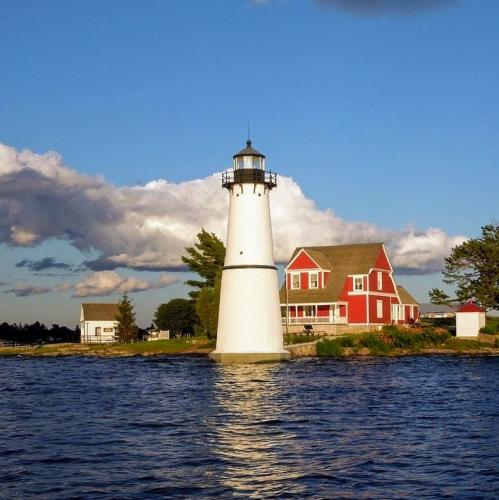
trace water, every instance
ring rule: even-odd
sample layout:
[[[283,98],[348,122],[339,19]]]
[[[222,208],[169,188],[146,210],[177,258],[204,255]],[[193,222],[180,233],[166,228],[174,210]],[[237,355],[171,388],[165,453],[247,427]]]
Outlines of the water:
[[[231,498],[235,497],[274,498],[414,498],[497,498],[499,494],[499,393],[499,358],[445,357],[419,357],[396,359],[371,359],[342,361],[307,359],[274,365],[220,366],[205,359],[184,357],[95,359],[97,358],[0,358],[0,498]]]

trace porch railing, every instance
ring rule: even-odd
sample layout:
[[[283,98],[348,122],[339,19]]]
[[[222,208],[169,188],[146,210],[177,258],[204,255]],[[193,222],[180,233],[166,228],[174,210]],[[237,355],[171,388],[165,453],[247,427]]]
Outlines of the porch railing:
[[[288,324],[347,324],[347,318],[345,317],[289,317],[288,320]],[[282,324],[286,324],[286,318],[282,316]]]

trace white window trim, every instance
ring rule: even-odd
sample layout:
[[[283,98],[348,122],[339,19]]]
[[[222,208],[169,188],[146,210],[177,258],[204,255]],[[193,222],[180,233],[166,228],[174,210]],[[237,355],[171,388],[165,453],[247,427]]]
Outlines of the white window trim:
[[[381,271],[377,271],[377,290],[379,291],[383,289],[383,274]]]
[[[352,278],[353,278],[352,287],[352,291],[355,292],[359,292],[364,291],[364,275],[353,275]],[[356,279],[360,279],[361,281],[361,288],[359,289],[356,288]]]
[[[383,301],[381,300],[376,300],[376,315],[377,319],[382,319],[383,317]]]
[[[310,271],[308,274],[308,285],[309,289],[318,289],[320,288],[319,283],[319,272],[317,271]],[[316,288],[312,286],[312,277],[311,279],[312,274],[314,274],[318,277],[316,278],[317,284]]]
[[[391,307],[392,321],[398,321],[398,304],[391,304]]]
[[[405,305],[403,304],[392,304],[392,320],[397,321],[405,321]]]
[[[301,273],[291,272],[293,273],[290,273],[291,278],[290,281],[290,289],[300,289],[301,287]],[[297,276],[298,276],[298,285],[296,288],[294,285],[294,277]]]

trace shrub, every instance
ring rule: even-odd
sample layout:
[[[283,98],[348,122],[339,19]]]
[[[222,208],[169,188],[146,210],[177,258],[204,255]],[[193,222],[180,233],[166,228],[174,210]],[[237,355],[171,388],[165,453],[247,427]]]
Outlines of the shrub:
[[[341,339],[328,340],[326,339],[317,343],[317,352],[318,356],[329,357],[342,357],[343,349],[340,342]]]
[[[432,345],[439,345],[444,343],[452,337],[451,333],[445,330],[443,331],[436,331],[433,327],[428,327],[424,329],[421,334],[420,334],[424,343]]]
[[[339,345],[342,347],[351,348],[355,346],[355,342],[353,337],[351,336],[344,336],[346,337],[341,337],[335,340],[339,343]]]
[[[480,329],[480,333],[489,334],[493,335],[496,333],[496,329],[494,325],[487,325],[481,328]]]
[[[199,325],[194,325],[193,330],[194,337],[201,339],[208,338],[210,338],[207,331],[203,326]]]
[[[499,333],[499,316],[487,316],[486,320],[487,322],[486,326],[490,326],[494,331],[495,329],[494,333]]]
[[[372,354],[386,354],[390,349],[388,345],[376,334],[372,333],[366,333],[359,341],[359,345],[366,347],[370,350]]]
[[[409,332],[400,330],[396,330],[392,332],[393,341],[393,345],[398,348],[408,348],[418,346],[422,343],[422,339],[423,340],[419,334]]]
[[[390,333],[399,331],[396,325],[385,325],[382,327],[382,331]]]

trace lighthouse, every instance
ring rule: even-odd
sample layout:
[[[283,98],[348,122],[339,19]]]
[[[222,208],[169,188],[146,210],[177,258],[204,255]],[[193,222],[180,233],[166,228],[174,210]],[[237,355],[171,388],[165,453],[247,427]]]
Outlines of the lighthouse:
[[[245,148],[233,156],[233,169],[222,174],[222,186],[228,190],[230,198],[226,255],[222,275],[216,350],[209,355],[213,360],[224,363],[243,363],[277,361],[288,359],[290,354],[284,350],[278,288],[277,270],[274,264],[272,234],[269,200],[270,191],[277,186],[277,174],[265,170],[265,156],[253,148],[249,139]]]

